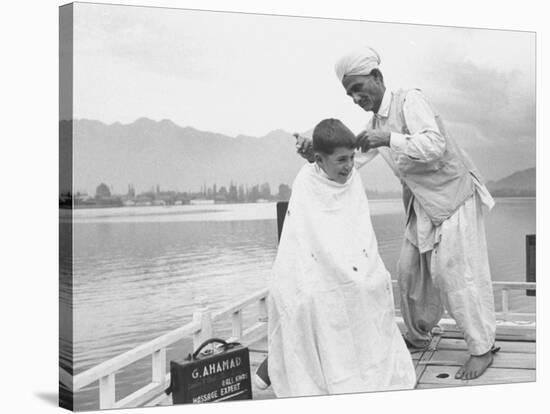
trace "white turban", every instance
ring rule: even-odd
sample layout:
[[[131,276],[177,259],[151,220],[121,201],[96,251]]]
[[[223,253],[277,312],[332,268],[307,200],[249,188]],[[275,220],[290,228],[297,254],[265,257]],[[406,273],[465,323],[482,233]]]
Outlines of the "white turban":
[[[335,71],[341,83],[345,75],[367,75],[374,69],[379,67],[380,61],[380,57],[376,51],[369,47],[363,47],[344,56],[338,60],[335,66]]]

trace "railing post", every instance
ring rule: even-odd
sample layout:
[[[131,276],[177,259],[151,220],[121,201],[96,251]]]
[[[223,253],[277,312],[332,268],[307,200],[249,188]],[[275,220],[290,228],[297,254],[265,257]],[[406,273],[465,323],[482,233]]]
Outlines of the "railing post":
[[[258,305],[259,316],[258,320],[261,322],[267,322],[268,318],[267,306],[266,301],[267,297],[264,297],[259,300]]]
[[[536,237],[535,233],[530,235],[526,235],[526,282],[536,282]],[[527,296],[536,296],[536,290],[527,290],[526,292]]]
[[[114,408],[115,402],[115,372],[99,378],[99,389],[100,409],[107,409]]]
[[[152,353],[152,382],[162,384],[166,381],[166,348],[162,348]]]
[[[508,320],[509,306],[509,289],[507,288],[503,288],[502,291],[502,315],[504,320]]]
[[[242,313],[240,309],[232,314],[232,338],[234,338],[237,340],[241,338],[243,330]]]
[[[200,325],[200,330],[199,330],[193,334],[193,347],[195,351],[198,348],[202,342],[212,337],[212,332],[213,330],[212,325],[211,312],[208,308],[205,301],[203,299],[201,302],[201,308],[193,313],[193,322],[198,322]]]

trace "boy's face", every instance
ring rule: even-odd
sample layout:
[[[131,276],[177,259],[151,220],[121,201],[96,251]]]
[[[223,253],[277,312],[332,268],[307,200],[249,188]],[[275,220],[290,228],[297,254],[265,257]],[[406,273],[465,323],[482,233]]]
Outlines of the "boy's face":
[[[328,176],[333,181],[343,184],[346,182],[352,171],[354,164],[354,160],[355,150],[345,147],[337,147],[332,154],[329,155],[320,153],[316,154],[316,160],[318,164]]]

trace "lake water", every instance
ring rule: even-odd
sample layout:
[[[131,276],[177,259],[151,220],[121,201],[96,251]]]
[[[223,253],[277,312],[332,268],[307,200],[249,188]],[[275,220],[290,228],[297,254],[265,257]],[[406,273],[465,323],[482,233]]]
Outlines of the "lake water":
[[[220,308],[265,287],[277,246],[276,208],[274,203],[261,204],[205,205],[158,207],[140,207],[74,210],[73,245],[74,373],[79,373],[121,353],[189,322],[193,311],[205,300],[212,308]],[[487,218],[487,235],[493,280],[525,281],[525,235],[536,233],[535,199],[497,199],[496,206]],[[400,201],[370,201],[373,224],[378,238],[380,254],[393,276],[403,234],[404,218]],[[136,363],[129,371],[117,374],[117,400],[150,380],[150,359]],[[76,394],[74,407],[78,410],[98,409],[98,387],[96,382]],[[521,292],[515,292],[511,297],[510,309],[535,312],[535,300]],[[168,358],[182,358],[189,350],[189,340],[168,349]],[[70,355],[67,344],[61,342],[62,356]],[[65,277],[59,287],[64,290],[68,281]],[[67,220],[61,215],[61,226],[67,226]]]

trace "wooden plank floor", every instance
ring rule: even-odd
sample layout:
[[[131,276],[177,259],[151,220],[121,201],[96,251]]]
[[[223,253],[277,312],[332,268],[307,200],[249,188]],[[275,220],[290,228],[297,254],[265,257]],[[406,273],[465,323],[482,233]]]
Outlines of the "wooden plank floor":
[[[417,377],[417,389],[512,383],[531,382],[536,381],[536,353],[535,330],[517,329],[506,326],[497,326],[497,337],[496,346],[501,348],[499,352],[495,354],[492,366],[478,379],[466,381],[454,379],[454,375],[468,357],[466,346],[461,334],[452,328],[448,328],[434,336],[430,345],[427,349],[420,351],[410,351],[415,366]],[[253,377],[261,362],[267,357],[267,338],[248,344],[250,354],[251,374]],[[254,400],[272,399],[276,397],[271,387],[266,390],[258,390],[252,381]],[[171,398],[167,397],[154,405],[172,405]]]
[[[501,348],[499,352],[495,354],[492,366],[478,379],[466,381],[453,379],[455,374],[468,357],[465,343],[458,332],[451,330],[446,330],[433,338],[432,342],[426,350],[411,352],[417,375],[417,389],[466,386],[511,383],[532,382],[536,380],[536,344],[534,340],[534,332],[512,331],[508,329],[497,329],[497,339],[496,346]],[[253,376],[259,365],[267,355],[267,341],[265,338],[250,345],[251,372]],[[267,390],[258,390],[253,385],[253,399],[260,399],[276,398],[270,386]]]
[[[536,380],[536,344],[534,340],[534,332],[504,328],[506,329],[497,329],[497,337],[496,346],[500,347],[500,351],[496,353],[492,364],[482,376],[474,380],[458,380],[454,378],[456,372],[468,358],[465,342],[457,331],[447,330],[440,335],[434,337],[431,346],[434,350],[423,353],[423,357],[417,364],[417,389],[445,387],[531,382]]]

